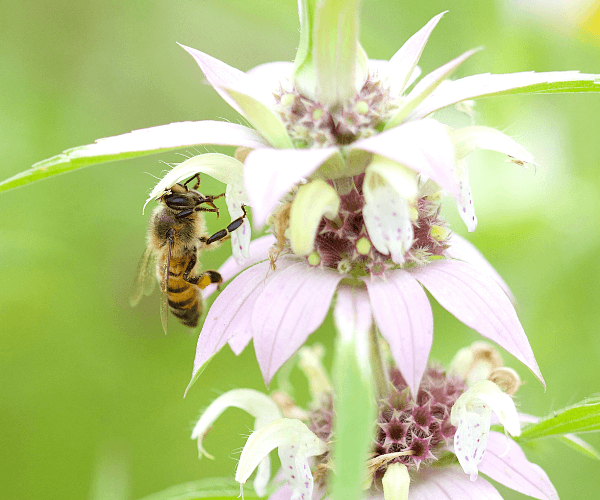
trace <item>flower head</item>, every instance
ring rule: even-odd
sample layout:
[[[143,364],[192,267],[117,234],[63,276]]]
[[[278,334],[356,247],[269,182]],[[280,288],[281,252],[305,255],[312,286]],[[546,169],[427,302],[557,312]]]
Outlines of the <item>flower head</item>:
[[[457,499],[470,498],[501,498],[491,484],[479,476],[479,472],[519,492],[544,500],[557,499],[557,494],[545,473],[536,465],[529,462],[517,443],[490,428],[492,410],[498,415],[500,423],[513,437],[520,434],[520,418],[510,395],[502,391],[497,384],[486,378],[478,379],[470,388],[464,376],[444,370],[440,365],[429,365],[416,395],[412,394],[406,382],[397,368],[390,369],[390,385],[386,394],[379,400],[371,453],[365,465],[366,475],[363,483],[369,499],[384,499],[417,500],[424,498]],[[336,405],[334,391],[320,390],[314,396],[304,420],[281,418],[255,428],[242,451],[235,479],[244,484],[259,463],[267,458],[270,451],[277,447],[282,464],[278,482],[285,481],[269,498],[291,500],[325,497],[336,468],[334,463]],[[236,399],[239,391],[230,391],[210,405],[205,414],[215,414],[214,406],[221,407],[221,398]],[[478,343],[466,349],[475,355],[485,346],[501,362],[499,355],[491,346]],[[323,371],[313,364],[305,372],[309,380],[317,371],[323,379]],[[473,363],[471,372],[486,373],[478,364],[486,364],[485,359]],[[246,391],[256,400],[268,397],[253,391]],[[272,404],[264,404],[266,414]]]

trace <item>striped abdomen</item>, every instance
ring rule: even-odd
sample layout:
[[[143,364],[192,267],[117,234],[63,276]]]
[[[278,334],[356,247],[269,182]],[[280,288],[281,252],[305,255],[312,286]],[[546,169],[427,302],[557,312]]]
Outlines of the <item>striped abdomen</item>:
[[[197,327],[201,315],[203,310],[203,304],[199,289],[196,285],[186,282],[183,278],[183,273],[187,265],[185,258],[182,262],[171,262],[167,292],[168,300],[168,304],[173,315],[184,325],[193,328]]]

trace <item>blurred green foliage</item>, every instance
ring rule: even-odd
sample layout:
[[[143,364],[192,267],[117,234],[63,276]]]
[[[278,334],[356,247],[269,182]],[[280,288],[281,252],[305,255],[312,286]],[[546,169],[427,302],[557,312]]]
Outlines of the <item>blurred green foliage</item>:
[[[0,197],[0,301],[0,495],[3,499],[138,498],[179,483],[212,476],[233,475],[235,460],[253,421],[237,409],[216,423],[204,446],[218,459],[199,461],[189,435],[194,418],[217,394],[235,387],[264,388],[251,347],[237,358],[226,348],[215,357],[186,399],[181,399],[190,376],[197,335],[171,320],[169,336],[162,334],[156,293],[132,310],[126,301],[143,246],[148,216],[141,216],[141,207],[156,176],[166,167],[158,161],[178,162],[181,156],[171,153],[158,157],[96,166],[5,193]],[[240,119],[203,81],[195,62],[174,42],[186,43],[244,70],[270,60],[292,60],[298,40],[297,6],[295,0],[225,0],[167,1],[97,0],[93,2],[3,0],[0,19],[0,143],[0,177],[7,178],[69,147],[90,143],[97,138],[175,121],[223,118],[239,123]],[[470,238],[505,277],[519,301],[518,311],[548,385],[547,392],[512,358],[505,356],[526,380],[517,397],[522,412],[543,415],[598,391],[600,356],[600,175],[600,96],[596,95],[507,97],[480,101],[476,121],[508,132],[534,154],[538,169],[525,171],[491,152],[472,156],[471,180],[481,226]],[[426,73],[468,49],[482,45],[487,48],[460,67],[458,76],[484,72],[578,70],[600,74],[600,33],[525,16],[507,2],[364,0],[361,39],[370,58],[389,58],[404,41],[438,12],[451,8],[434,33],[420,63]],[[546,469],[563,499],[590,498],[597,491],[598,465],[551,439],[527,447],[528,456]],[[479,336],[436,306],[433,356],[443,362]],[[204,268],[217,268],[228,257],[226,245],[203,258]],[[332,347],[333,327],[331,320],[310,339]],[[307,400],[301,375],[293,371],[300,404]],[[466,233],[453,209],[445,209],[457,232]],[[222,188],[207,178],[202,191],[216,193]],[[524,498],[519,494],[499,488],[506,499]],[[210,219],[209,228],[218,230],[223,221]],[[598,435],[589,440],[598,447]]]

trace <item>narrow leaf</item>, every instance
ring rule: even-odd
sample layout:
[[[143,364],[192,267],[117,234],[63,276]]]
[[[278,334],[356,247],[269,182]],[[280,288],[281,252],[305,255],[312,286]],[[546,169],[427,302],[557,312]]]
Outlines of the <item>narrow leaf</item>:
[[[207,478],[201,480],[184,483],[170,487],[160,492],[155,493],[145,497],[140,500],[214,500],[237,499],[240,494],[240,485],[232,479],[226,478]],[[244,499],[259,499],[251,487],[244,487]]]
[[[254,149],[268,146],[268,142],[257,132],[244,126],[225,122],[208,121],[198,122],[179,122],[143,129],[120,135],[99,139],[93,144],[69,149],[58,155],[34,164],[32,168],[16,175],[0,183],[0,192],[48,177],[96,164],[150,155],[176,149],[206,144],[243,146]]]
[[[562,435],[572,433],[595,432],[600,431],[600,397],[589,398],[577,404],[559,411],[537,422],[526,427],[523,431],[521,437],[521,441],[527,441],[551,436]]]
[[[573,434],[566,434],[561,436],[556,436],[556,440],[557,439],[572,449],[589,458],[595,459],[600,461],[600,452],[591,445],[582,439],[577,436]]]
[[[482,97],[535,93],[553,93],[600,92],[600,74],[582,74],[577,71],[565,71],[563,72],[548,72],[544,73],[526,72],[507,74],[479,74],[466,77],[445,83],[441,86],[427,99],[418,106],[410,116],[410,119],[420,119],[439,109],[470,99]]]

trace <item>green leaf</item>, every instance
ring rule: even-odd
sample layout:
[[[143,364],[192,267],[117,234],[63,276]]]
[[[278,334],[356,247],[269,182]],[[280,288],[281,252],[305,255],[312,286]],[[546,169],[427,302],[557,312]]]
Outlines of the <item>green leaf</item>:
[[[525,442],[530,440],[553,436],[575,433],[591,432],[600,431],[600,397],[586,399],[580,403],[556,412],[534,424],[529,425],[523,429],[519,440]]]
[[[240,495],[240,485],[232,479],[226,478],[207,478],[170,487],[165,490],[146,496],[141,500],[194,500],[198,499],[207,500],[232,500],[237,499]],[[244,487],[244,498],[250,500],[259,498],[251,487]]]
[[[577,436],[572,434],[567,434],[565,435],[556,437],[557,439],[565,444],[572,449],[589,458],[595,459],[600,461],[600,452],[594,448],[594,447]]]
[[[337,500],[357,500],[362,497],[363,484],[366,478],[366,459],[373,441],[375,414],[375,400],[372,375],[369,363],[369,333],[371,325],[370,310],[365,311],[365,290],[352,291],[347,288],[341,288],[338,293],[334,316],[339,335],[336,342],[333,375],[335,395],[334,462],[335,471],[333,487],[333,498]]]
[[[101,139],[92,144],[69,149],[58,155],[34,164],[32,168],[16,175],[0,183],[0,192],[38,180],[92,165],[114,161],[146,156],[182,148],[207,144],[241,146],[252,148],[264,147],[269,144],[258,132],[238,124],[214,121],[200,121],[196,122],[179,122],[138,130],[128,133]]]

